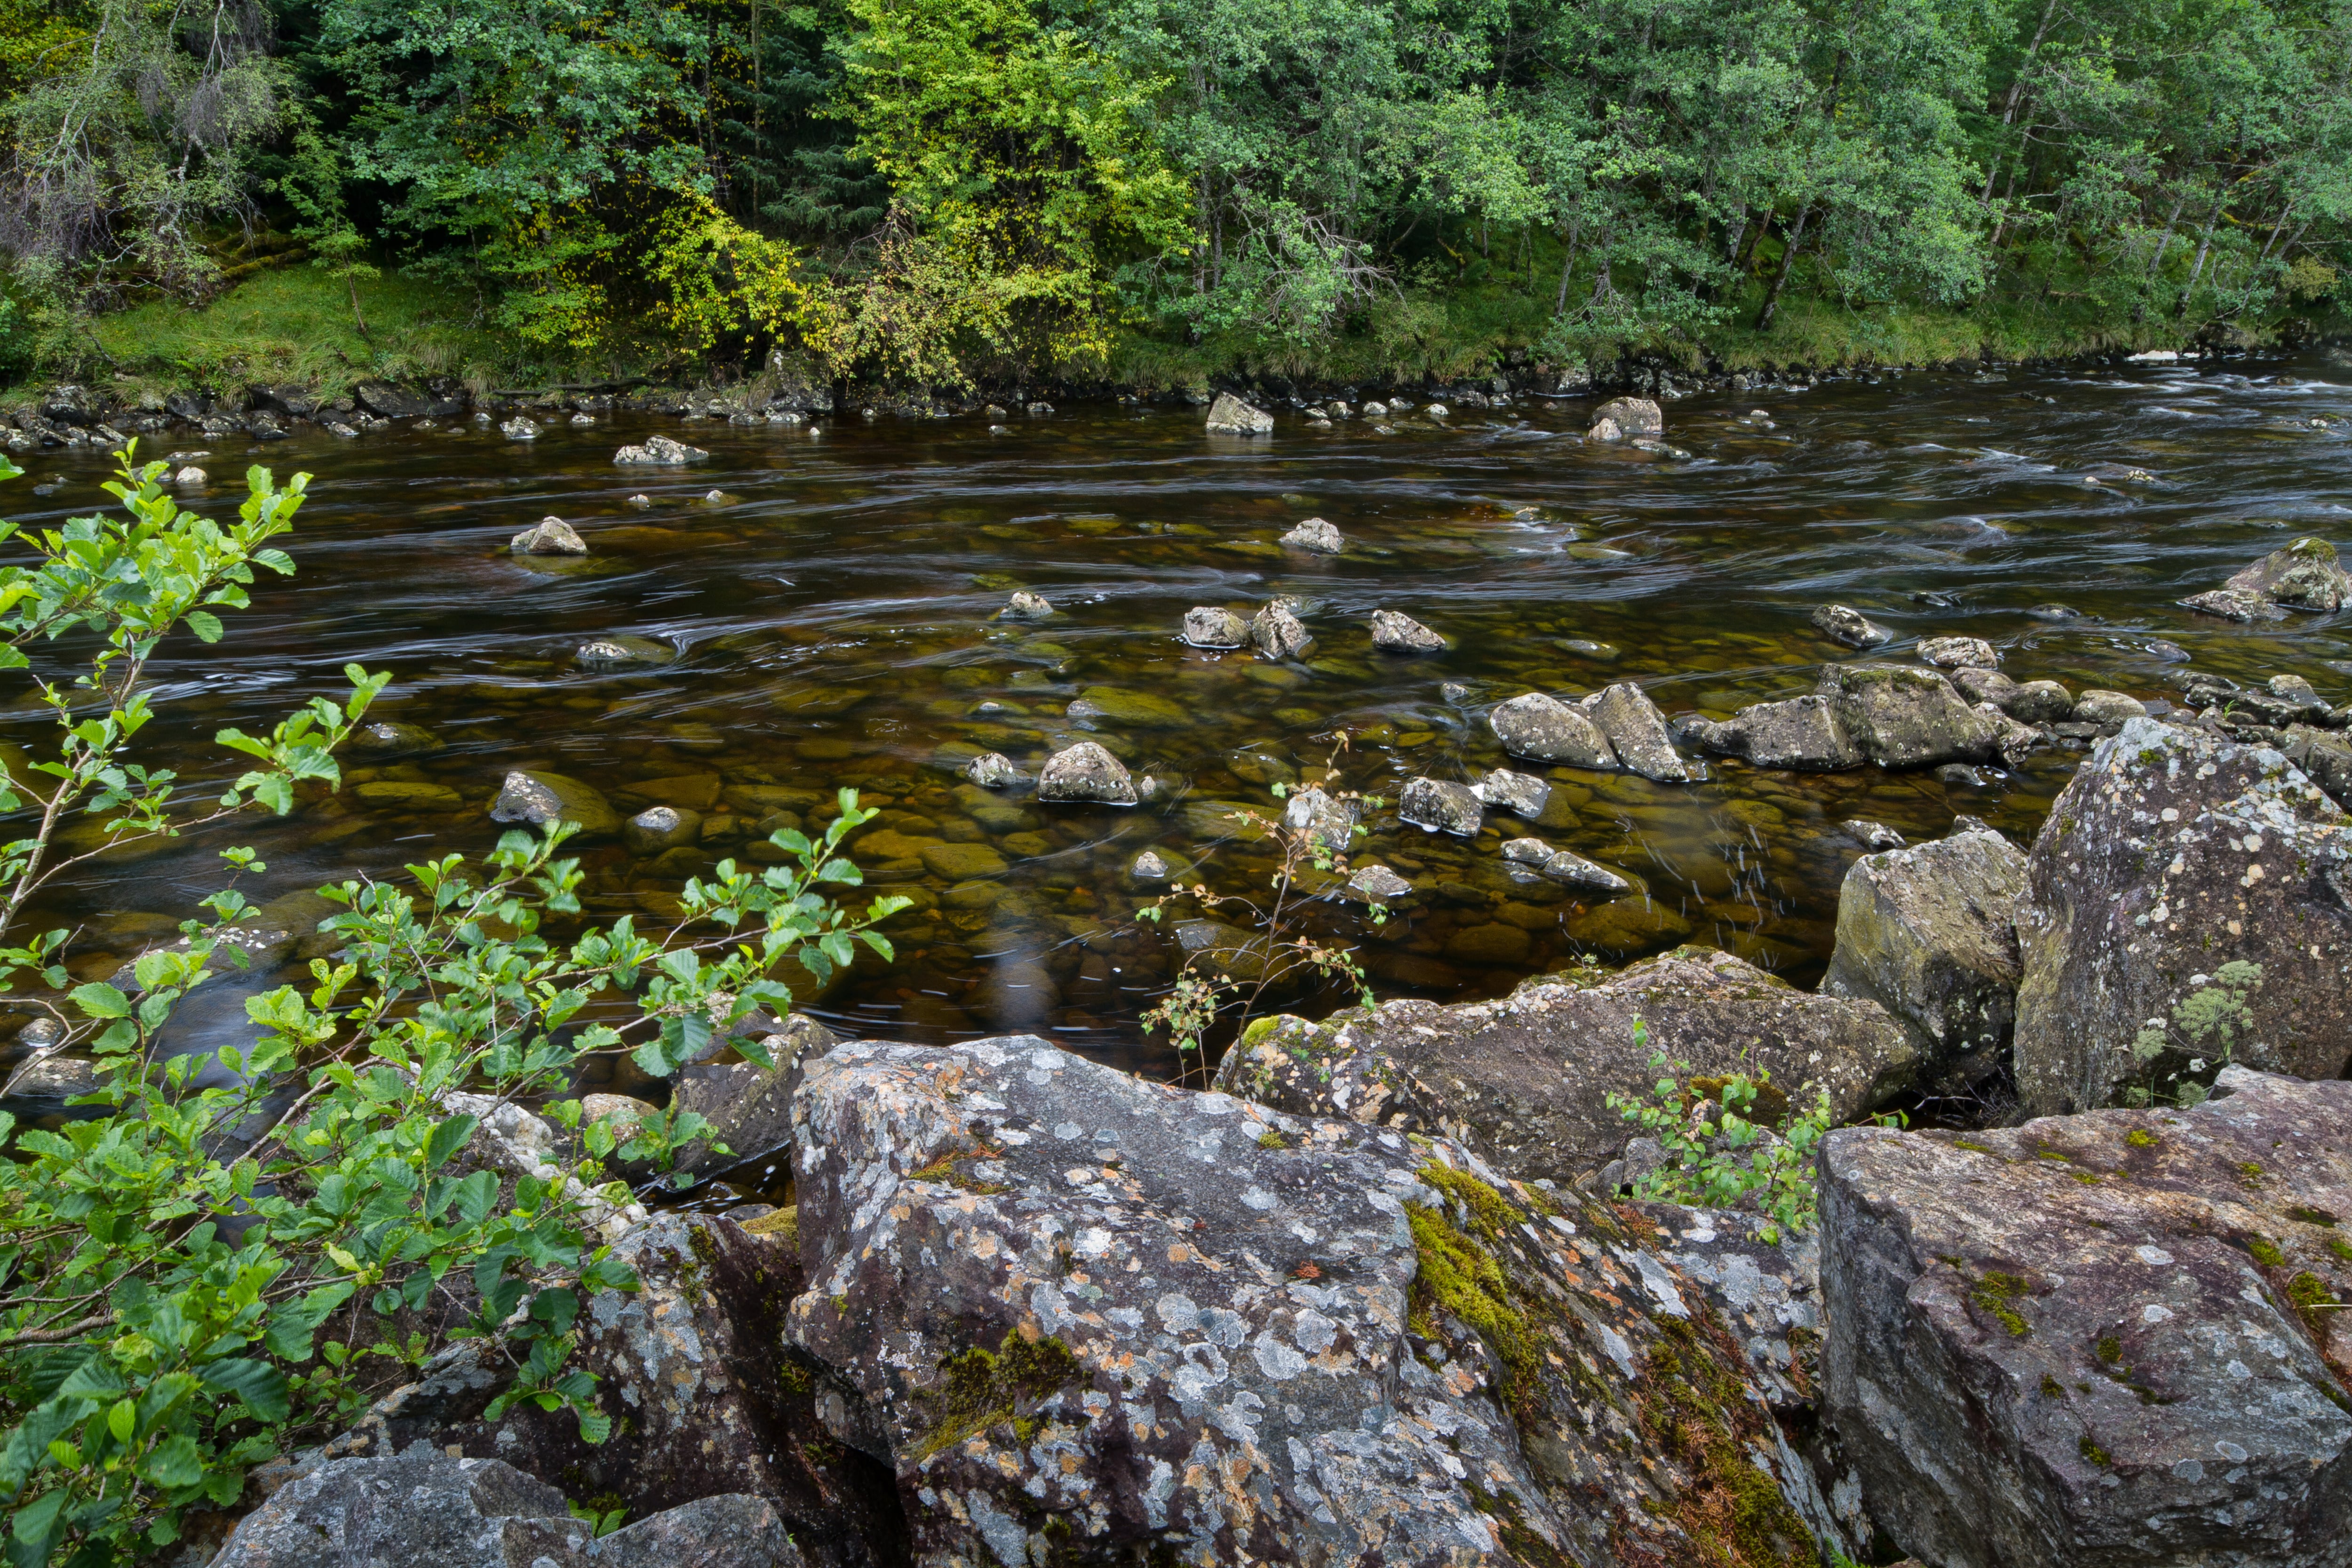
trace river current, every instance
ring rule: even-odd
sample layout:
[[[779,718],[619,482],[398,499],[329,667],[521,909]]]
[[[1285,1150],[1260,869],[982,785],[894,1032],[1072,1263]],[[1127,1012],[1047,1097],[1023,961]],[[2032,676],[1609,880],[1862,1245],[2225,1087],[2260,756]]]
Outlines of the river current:
[[[1918,637],[1966,633],[1996,644],[2007,674],[2167,700],[2191,667],[2247,680],[2292,672],[2339,704],[2352,695],[2352,612],[2239,626],[2176,605],[2302,532],[2351,546],[2352,360],[2320,353],[2224,364],[1910,374],[1672,400],[1661,450],[1584,441],[1591,400],[1519,398],[1504,407],[1347,417],[1320,429],[1284,409],[1270,437],[1212,437],[1189,404],[1121,405],[920,421],[849,412],[799,427],[614,415],[519,442],[470,421],[210,450],[199,510],[233,510],[248,462],[315,476],[289,549],[299,574],[261,582],[217,647],[177,637],[157,660],[159,716],[140,743],[205,792],[237,771],[209,739],[222,726],[261,727],[359,662],[396,676],[376,715],[429,729],[440,749],[394,759],[350,758],[342,794],[78,876],[39,913],[76,931],[75,975],[101,978],[222,884],[221,845],[253,844],[269,868],[244,889],[255,900],[497,840],[486,810],[511,768],[551,769],[593,784],[624,814],[662,802],[703,813],[703,843],[637,857],[616,836],[580,841],[592,916],[669,914],[682,881],[781,825],[819,822],[836,786],[856,785],[884,815],[850,842],[870,881],[919,900],[890,923],[898,961],[866,960],[808,1007],[845,1033],[922,1043],[1033,1029],[1081,1052],[1164,1077],[1175,1058],[1139,1023],[1183,959],[1169,931],[1133,917],[1159,891],[1130,875],[1143,850],[1222,891],[1262,892],[1269,864],[1230,816],[1335,760],[1339,784],[1390,799],[1416,773],[1468,782],[1506,763],[1484,710],[1528,689],[1571,697],[1631,679],[1666,710],[1708,714],[1811,689],[1823,661],[1854,658],[1809,624],[1818,604],[1847,603],[1898,634],[1876,657],[1907,663]],[[2017,772],[1791,774],[1717,760],[1689,785],[1560,769],[1538,834],[1632,879],[1635,892],[1610,900],[1507,873],[1498,813],[1479,840],[1434,837],[1378,811],[1358,852],[1416,885],[1380,925],[1340,900],[1310,902],[1303,929],[1358,946],[1379,994],[1462,1000],[1500,995],[1530,973],[1705,942],[1810,984],[1826,962],[1857,817],[1930,838],[1967,813],[2027,841],[2086,747],[2044,748]],[[954,766],[978,750],[1003,752],[1027,771],[1077,736],[1102,740],[1164,794],[1136,810],[1055,805],[970,785]],[[1288,595],[1317,643],[1302,660],[1189,648],[1177,631],[1193,605],[1254,609]],[[36,527],[100,508],[104,462],[49,452],[0,494],[9,517]],[[1402,610],[1448,639],[1444,652],[1401,658],[1371,647],[1366,617]],[[709,460],[677,469],[616,467],[614,448],[659,432],[709,449]],[[509,537],[551,514],[578,529],[585,559],[514,556]],[[581,645],[609,635],[655,639],[675,660],[613,668],[582,661]],[[1310,515],[1336,524],[1349,548],[1324,557],[1276,542]],[[1057,613],[1034,625],[994,618],[1015,588],[1045,595]],[[1277,990],[1266,1002],[1320,1013],[1345,997]],[[20,702],[5,739],[37,742],[41,719]],[[1205,912],[1180,899],[1165,925]]]

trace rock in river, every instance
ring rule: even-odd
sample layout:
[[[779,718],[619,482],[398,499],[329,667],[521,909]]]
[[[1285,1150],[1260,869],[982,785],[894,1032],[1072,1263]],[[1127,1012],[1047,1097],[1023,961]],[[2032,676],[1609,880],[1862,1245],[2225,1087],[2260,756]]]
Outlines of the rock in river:
[[[2230,589],[2217,589],[2189,596],[2178,602],[2182,606],[2226,620],[2242,623],[2284,620],[2287,614],[2264,598]]]
[[[913,1562],[991,1568],[1049,1561],[1299,1564],[1700,1562],[1722,1521],[1737,1516],[1762,1562],[1811,1561],[1822,1509],[1804,1468],[1780,1439],[1737,1343],[1700,1332],[1695,1286],[1638,1246],[1611,1209],[1515,1185],[1458,1148],[1152,1084],[1022,1036],[939,1048],[845,1045],[812,1068],[794,1103],[799,1225],[809,1284],[790,1310],[790,1342],[821,1366],[826,1419],[838,1440],[889,1464],[907,1500]]]
[[[1339,553],[1344,548],[1344,539],[1334,525],[1322,518],[1309,518],[1303,521],[1281,536],[1280,542],[1285,545],[1318,553]]]
[[[999,790],[1009,788],[1019,783],[1023,776],[1015,763],[1000,752],[988,752],[971,759],[961,770],[972,783],[987,789]]]
[[[2000,661],[2000,653],[1988,642],[1979,638],[1958,636],[1938,636],[1922,638],[1916,647],[1917,656],[1926,662],[1946,669],[1975,668],[1989,670],[1997,668]]]
[[[518,823],[539,828],[558,818],[575,825],[584,835],[610,834],[619,827],[621,819],[602,794],[590,785],[566,775],[541,770],[517,770],[507,773],[500,793],[488,809],[493,822]]]
[[[1024,591],[1019,591],[1013,594],[998,613],[999,619],[1020,621],[1036,621],[1047,618],[1055,613],[1054,606],[1043,595]]]
[[[1536,975],[1500,1002],[1452,1005],[1407,999],[1337,1014],[1318,1026],[1297,1020],[1278,1040],[1251,1033],[1220,1065],[1218,1087],[1302,1115],[1346,1117],[1404,1131],[1444,1132],[1519,1179],[1567,1183],[1615,1159],[1638,1131],[1607,1103],[1612,1093],[1645,1100],[1659,1074],[1651,1058],[1658,1051],[1701,1077],[1766,1068],[1789,1097],[1811,1105],[1814,1086],[1828,1090],[1835,1118],[1848,1121],[1910,1086],[1917,1054],[1880,1005],[1806,994],[1726,952],[1687,946],[1588,983],[1567,975]],[[1635,1023],[1645,1026],[1646,1043],[1636,1043]]]
[[[443,749],[443,742],[428,730],[417,725],[395,721],[376,721],[362,724],[352,735],[346,743],[352,752],[367,756],[383,758],[435,752]]]
[[[1037,798],[1052,802],[1083,802],[1124,805],[1137,805],[1138,796],[1132,778],[1125,765],[1096,742],[1081,742],[1052,755],[1041,772]]]
[[[1870,760],[1888,768],[1921,767],[1949,761],[1987,762],[1998,753],[2000,732],[1938,673],[1906,667],[1864,664],[1826,666],[1817,689],[1830,702],[1843,731]]]
[[[1864,856],[1849,868],[1839,896],[1835,946],[1822,994],[1878,1002],[1906,1030],[1920,1057],[1922,1079],[1937,1089],[1956,1092],[1996,1069],[2010,1040],[2021,968],[2014,922],[2026,876],[2026,856],[1996,832],[1966,832],[1920,846]]]
[[[664,435],[654,435],[642,445],[624,446],[616,451],[614,462],[625,465],[676,465],[709,458],[708,450],[686,445]]]
[[[1476,837],[1483,816],[1483,804],[1473,789],[1460,784],[1418,775],[1406,783],[1400,796],[1399,816],[1405,821],[1427,829],[1468,837]]]
[[[1507,752],[1515,756],[1594,769],[1614,769],[1617,758],[1607,737],[1584,710],[1541,693],[1530,692],[1497,705],[1489,714],[1489,724]]]
[[[1719,724],[1702,721],[1685,724],[1685,732],[1699,745],[1719,753],[1742,757],[1759,767],[1810,772],[1841,771],[1860,766],[1867,758],[1840,720],[1837,710],[1827,698],[1817,695],[1750,705]]]
[[[1272,415],[1251,405],[1231,393],[1222,393],[1215,398],[1206,420],[1206,429],[1212,433],[1254,435],[1270,433],[1274,426]]]
[[[1590,421],[1595,424],[1604,419],[1613,421],[1623,435],[1630,437],[1654,437],[1664,435],[1663,412],[1658,403],[1647,397],[1622,396],[1603,404],[1592,411]]]
[[[667,665],[675,662],[679,656],[675,645],[655,638],[627,634],[599,637],[579,646],[574,657],[581,665],[592,668],[620,668]]]
[[[2334,1079],[2352,1066],[2352,819],[2278,752],[2137,717],[2098,746],[2053,806],[2029,858],[2029,882],[2018,920],[2023,965],[2016,1020],[2015,1065],[2021,1100],[2043,1115],[2110,1106],[2130,1087],[2164,1089],[2196,1058]],[[2230,985],[2215,973],[2227,962],[2260,967],[2259,986]]]
[[[2263,601],[2314,611],[2333,612],[2352,599],[2352,578],[2340,563],[2336,547],[2326,540],[2308,537],[2296,540],[2229,578],[2224,590]]]
[[[1444,651],[1446,644],[1441,636],[1401,612],[1383,609],[1374,611],[1370,621],[1373,647],[1385,651],[1400,653],[1430,653]]]
[[[1865,649],[1881,646],[1894,639],[1894,632],[1869,620],[1859,612],[1843,605],[1831,604],[1818,606],[1811,615],[1811,624],[1830,638],[1849,647]]]
[[[1181,635],[1183,641],[1195,647],[1213,649],[1238,648],[1249,641],[1249,626],[1239,616],[1224,608],[1211,606],[1196,606],[1184,616]]]
[[[1247,628],[1249,641],[1262,656],[1270,658],[1286,658],[1306,654],[1314,641],[1295,614],[1290,600],[1278,597],[1262,607],[1251,620]]]
[[[589,552],[587,546],[574,529],[559,517],[548,516],[532,527],[514,535],[510,541],[510,552],[520,554],[547,554],[584,555]]]
[[[1552,794],[1552,786],[1540,777],[1496,768],[1473,787],[1474,792],[1485,805],[1507,812],[1531,822],[1544,814]]]
[[[1597,728],[1606,736],[1618,766],[1657,782],[1685,783],[1689,780],[1688,769],[1675,750],[1664,718],[1655,705],[1638,686],[1626,682],[1611,685],[1581,700],[1579,706],[1592,719]]]
[[[1864,1129],[1832,1131],[1821,1147],[1826,1412],[1878,1522],[1920,1561],[1950,1568],[2137,1568],[2143,1564],[2231,1563],[2244,1568],[2341,1568],[2352,1560],[2352,1331],[2330,1307],[2352,1294],[2337,1220],[2352,1216],[2352,1083],[2302,1083],[2231,1068],[2217,1098],[2190,1110],[2109,1110],[1968,1134]]]
[[[641,856],[654,856],[671,848],[698,842],[702,819],[700,814],[693,810],[658,805],[639,813],[624,824],[623,837],[632,853]]]

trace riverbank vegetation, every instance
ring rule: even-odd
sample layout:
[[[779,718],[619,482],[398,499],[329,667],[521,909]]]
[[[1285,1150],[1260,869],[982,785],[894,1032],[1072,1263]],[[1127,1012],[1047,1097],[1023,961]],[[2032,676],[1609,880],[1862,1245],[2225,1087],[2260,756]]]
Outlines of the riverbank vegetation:
[[[2352,212],[2352,16],[2313,0],[1960,0],[1800,5],[1786,0],[625,0],[597,9],[530,0],[488,10],[415,0],[71,0],[0,10],[6,152],[0,240],[9,258],[0,353],[12,373],[336,376],[408,363],[489,383],[530,375],[614,377],[687,364],[751,373],[780,347],[834,374],[919,384],[1036,377],[1190,384],[1244,366],[1318,379],[1609,364],[1629,352],[1721,364],[1900,361],[2252,339],[2330,320]]]

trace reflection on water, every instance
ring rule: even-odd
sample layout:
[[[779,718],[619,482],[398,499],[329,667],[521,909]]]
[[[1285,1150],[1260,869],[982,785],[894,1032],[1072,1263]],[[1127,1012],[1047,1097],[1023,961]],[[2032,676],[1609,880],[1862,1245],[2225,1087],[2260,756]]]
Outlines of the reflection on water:
[[[292,550],[299,575],[264,583],[217,651],[186,640],[163,658],[157,758],[208,781],[233,771],[207,737],[337,689],[347,660],[396,672],[380,715],[430,730],[438,750],[352,763],[342,795],[83,878],[44,911],[81,929],[74,973],[101,976],[218,884],[221,843],[252,842],[271,868],[255,900],[495,840],[484,811],[510,767],[549,768],[591,783],[625,813],[664,803],[702,814],[700,842],[639,857],[615,837],[583,843],[594,915],[667,911],[684,879],[785,824],[821,823],[842,784],[885,809],[852,846],[871,880],[918,898],[894,925],[898,962],[866,960],[813,1009],[847,1031],[921,1042],[1031,1027],[1084,1052],[1162,1074],[1172,1065],[1137,1024],[1181,957],[1169,936],[1134,925],[1133,860],[1148,847],[1233,889],[1262,883],[1265,863],[1231,834],[1230,802],[1270,807],[1269,785],[1311,776],[1345,731],[1344,784],[1391,798],[1413,773],[1472,780],[1502,762],[1483,708],[1530,688],[1570,696],[1635,679],[1666,710],[1709,713],[1806,690],[1838,649],[1807,623],[1819,602],[1849,602],[1903,638],[1957,632],[1992,639],[2012,676],[2169,696],[2182,662],[2242,679],[2292,671],[2339,703],[2352,691],[2352,614],[2238,627],[2172,605],[2301,531],[2346,538],[2342,426],[2352,366],[2320,355],[2216,371],[1919,375],[1688,399],[1667,405],[1669,453],[1583,444],[1583,400],[1311,427],[1286,417],[1269,440],[1209,438],[1190,405],[1067,410],[991,436],[986,415],[929,422],[846,417],[810,429],[616,417],[518,444],[484,426],[296,439],[204,459],[222,478],[252,461],[317,475]],[[1694,785],[1559,769],[1546,816],[1530,825],[1491,812],[1477,841],[1434,837],[1381,814],[1360,855],[1409,877],[1418,893],[1376,931],[1352,905],[1316,904],[1309,923],[1356,941],[1384,993],[1477,998],[1589,953],[1611,962],[1696,939],[1810,982],[1827,956],[1853,817],[1936,837],[1961,812],[2028,837],[2082,752],[2062,748],[1977,786],[1918,773],[1782,774],[1718,762]],[[1104,742],[1168,794],[1137,811],[1051,805],[966,784],[952,765],[978,750],[1003,751],[1028,770],[1080,732]],[[1175,635],[1192,605],[1256,606],[1287,594],[1317,641],[1302,661],[1191,650]],[[1528,830],[1622,872],[1638,891],[1607,903],[1506,870],[1497,844]],[[28,524],[96,509],[100,463],[48,454],[7,500]],[[1450,640],[1444,654],[1399,658],[1371,648],[1365,619],[1381,606],[1407,612]],[[688,470],[618,468],[611,452],[659,428],[712,451]],[[512,557],[508,537],[551,513],[573,524],[593,551],[585,559]],[[575,650],[599,635],[655,638],[674,662],[589,667]],[[1310,514],[1334,521],[1350,543],[1338,557],[1287,551],[1276,539]],[[1059,613],[1034,625],[992,618],[1015,587],[1044,593]],[[1107,716],[1065,715],[1083,693]]]

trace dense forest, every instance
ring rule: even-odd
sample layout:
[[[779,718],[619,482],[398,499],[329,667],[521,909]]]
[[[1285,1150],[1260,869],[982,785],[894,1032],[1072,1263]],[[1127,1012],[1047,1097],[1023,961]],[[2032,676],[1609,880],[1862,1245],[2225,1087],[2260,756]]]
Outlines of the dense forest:
[[[1566,366],[1646,350],[1672,356],[1914,357],[2252,336],[2326,314],[2352,230],[2352,7],[2331,0],[0,0],[5,135],[0,351],[9,372],[91,370],[129,352],[105,323],[139,306],[149,347],[176,314],[264,276],[282,280],[257,317],[295,310],[378,355],[425,319],[463,325],[436,353],[551,366],[757,365],[779,345],[844,373],[921,383],[1000,374],[1191,375],[1228,363],[1465,370],[1496,354]]]

